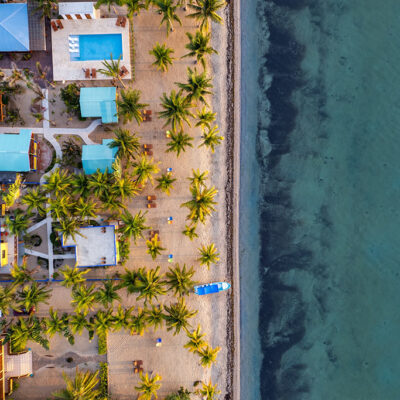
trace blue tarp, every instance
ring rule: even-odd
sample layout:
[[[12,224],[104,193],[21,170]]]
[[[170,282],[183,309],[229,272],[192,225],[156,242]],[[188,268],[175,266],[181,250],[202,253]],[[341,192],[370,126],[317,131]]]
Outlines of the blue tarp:
[[[29,153],[29,149],[32,135],[32,131],[29,129],[21,129],[19,134],[0,134],[0,171],[5,171],[26,172],[30,170]]]
[[[0,52],[29,51],[29,33],[27,3],[11,3],[9,4],[0,4]]]
[[[111,149],[108,144],[112,142],[112,139],[103,139],[102,144],[88,145],[83,145],[82,150],[82,161],[83,167],[85,174],[91,174],[95,173],[98,169],[103,173],[108,167],[108,171],[112,172],[112,165],[115,159],[118,149],[116,148]]]
[[[101,117],[103,123],[114,123],[118,122],[116,102],[116,87],[88,87],[86,88],[81,88],[80,93],[80,99],[81,117]]]

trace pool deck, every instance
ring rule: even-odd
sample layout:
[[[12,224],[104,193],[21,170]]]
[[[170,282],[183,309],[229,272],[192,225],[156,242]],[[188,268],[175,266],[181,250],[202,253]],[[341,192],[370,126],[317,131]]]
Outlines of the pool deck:
[[[123,55],[120,66],[125,66],[129,72],[123,79],[131,79],[131,71],[129,39],[129,19],[124,29],[116,24],[116,18],[102,18],[100,19],[78,20],[61,20],[64,28],[55,32],[51,29],[52,41],[53,73],[53,77],[55,81],[97,80],[111,79],[97,72],[97,79],[86,79],[84,69],[89,68],[94,68],[99,69],[104,68],[102,60],[74,61],[70,61],[69,44],[68,35],[93,34],[103,34],[122,33],[122,47]]]

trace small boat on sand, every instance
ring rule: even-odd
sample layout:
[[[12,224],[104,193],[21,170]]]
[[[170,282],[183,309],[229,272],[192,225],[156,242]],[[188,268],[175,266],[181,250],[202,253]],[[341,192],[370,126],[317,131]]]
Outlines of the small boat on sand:
[[[194,292],[199,295],[203,295],[215,293],[223,291],[229,289],[232,285],[226,282],[215,282],[213,283],[198,285],[194,286]]]

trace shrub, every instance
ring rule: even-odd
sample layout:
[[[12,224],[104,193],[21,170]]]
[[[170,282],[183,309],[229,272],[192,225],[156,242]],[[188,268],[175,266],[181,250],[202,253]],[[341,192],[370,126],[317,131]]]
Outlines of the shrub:
[[[61,89],[61,98],[66,106],[68,113],[76,115],[79,119],[84,120],[86,119],[81,117],[80,102],[80,89],[76,83],[72,83]]]
[[[105,335],[100,335],[98,338],[98,354],[101,355],[106,354],[107,352],[107,336]]]
[[[100,387],[99,385],[100,393],[100,398],[108,399],[108,364],[106,363],[102,363],[101,361],[100,366]]]

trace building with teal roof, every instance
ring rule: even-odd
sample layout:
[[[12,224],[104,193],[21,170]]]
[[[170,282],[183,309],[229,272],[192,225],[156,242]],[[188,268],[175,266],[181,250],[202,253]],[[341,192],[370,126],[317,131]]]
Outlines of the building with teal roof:
[[[80,101],[81,117],[101,117],[103,123],[117,123],[118,121],[116,99],[116,87],[86,87],[80,89]]]
[[[32,131],[29,129],[21,129],[19,134],[0,134],[0,171],[19,172],[27,172],[34,168],[33,158],[36,157],[36,148],[35,143],[33,140]]]
[[[112,169],[112,165],[115,160],[118,149],[116,148],[110,148],[109,145],[113,140],[111,139],[103,139],[102,144],[82,145],[82,161],[83,167],[85,174],[92,174],[99,170],[102,172],[106,171],[107,168],[111,173]]]
[[[10,3],[8,4],[0,4],[0,52],[25,52],[30,50],[29,26],[28,21],[28,9],[26,3]]]

